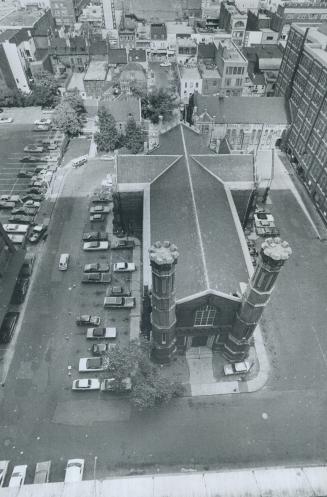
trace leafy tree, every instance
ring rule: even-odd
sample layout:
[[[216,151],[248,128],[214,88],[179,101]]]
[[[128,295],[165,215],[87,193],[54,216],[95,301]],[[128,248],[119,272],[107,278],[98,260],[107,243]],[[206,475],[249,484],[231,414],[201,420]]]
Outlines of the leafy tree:
[[[80,115],[85,114],[86,112],[83,100],[78,90],[76,89],[72,89],[74,90],[67,91],[63,97],[63,101],[67,103]]]
[[[154,365],[150,359],[150,344],[146,339],[139,342],[133,341],[126,347],[117,346],[109,350],[104,358],[106,370],[115,381],[114,388],[117,393],[123,390],[123,385],[122,380],[127,377],[132,378],[132,387],[131,400],[135,407],[142,410],[143,409],[151,408],[168,403],[175,397],[182,396],[184,389],[182,384],[178,382],[173,382],[168,379],[161,376],[159,368]]]
[[[116,122],[113,116],[105,109],[101,109],[98,113],[99,127],[99,131],[94,135],[95,142],[99,151],[109,152],[115,150],[119,144],[119,135],[116,128]]]
[[[125,146],[134,154],[138,153],[143,147],[144,143],[144,134],[140,126],[137,126],[134,118],[130,118],[127,123],[125,131]]]
[[[54,118],[54,122],[58,127],[58,128],[69,136],[78,136],[82,129],[82,122],[81,118],[69,103],[63,101],[62,103],[57,106],[56,111]]]
[[[34,75],[34,81],[31,87],[32,93],[27,97],[30,105],[35,105],[48,106],[53,107],[58,103],[59,99],[59,84],[56,80],[54,76],[50,73],[46,71],[40,71]]]
[[[159,116],[162,115],[164,121],[169,121],[172,117],[173,111],[177,104],[175,95],[162,89],[159,89],[142,99],[142,113],[144,118],[150,119],[152,123],[157,124],[159,121]]]

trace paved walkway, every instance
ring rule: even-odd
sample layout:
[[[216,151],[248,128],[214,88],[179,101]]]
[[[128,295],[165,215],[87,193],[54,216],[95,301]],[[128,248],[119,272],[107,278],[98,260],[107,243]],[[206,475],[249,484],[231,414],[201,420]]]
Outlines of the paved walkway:
[[[233,471],[197,472],[189,468],[183,468],[181,473],[142,475],[98,480],[94,479],[75,483],[50,483],[39,485],[23,485],[19,490],[19,497],[122,497],[126,496],[141,497],[217,497],[260,497],[264,496],[297,497],[315,497],[327,495],[327,466],[289,467],[257,468]],[[17,497],[17,488],[1,488],[0,497]],[[96,459],[95,461],[94,473],[96,473]]]

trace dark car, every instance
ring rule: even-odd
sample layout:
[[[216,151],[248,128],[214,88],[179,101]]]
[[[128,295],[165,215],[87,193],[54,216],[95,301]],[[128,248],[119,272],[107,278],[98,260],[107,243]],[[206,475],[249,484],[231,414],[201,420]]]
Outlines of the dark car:
[[[131,291],[126,289],[122,286],[111,286],[113,287],[109,287],[106,294],[108,295],[106,296],[131,296]]]
[[[20,162],[35,163],[41,162],[40,158],[38,157],[29,156],[25,156],[20,159]],[[44,160],[43,162],[45,162]]]
[[[26,294],[28,289],[29,283],[29,277],[19,277],[15,286],[15,287],[12,299],[12,303],[15,304],[20,304],[24,302]]]
[[[32,178],[34,175],[35,174],[34,171],[22,170],[20,170],[17,175],[17,178]]]
[[[11,223],[32,224],[33,224],[34,216],[30,215],[21,214],[17,214],[10,217],[8,221]]]
[[[7,312],[1,325],[0,332],[0,342],[3,343],[9,343],[14,332],[17,321],[19,316],[19,312]]]
[[[44,199],[44,195],[42,194],[36,194],[30,193],[32,194],[28,194],[22,197],[22,201],[25,202],[29,200],[35,201],[39,201],[39,202],[43,200]]]
[[[109,233],[96,231],[97,232],[91,232],[83,233],[82,241],[107,241],[108,239],[108,234]]]
[[[135,244],[133,240],[122,239],[118,240],[112,241],[111,245],[111,249],[133,249],[135,246]]]
[[[28,188],[29,189],[25,192],[28,194],[37,194],[39,195],[44,193],[45,189],[41,187],[36,187],[35,186]]]
[[[27,253],[25,256],[24,261],[22,267],[20,271],[20,276],[23,277],[27,277],[31,276],[33,269],[36,257],[35,254]]]
[[[93,283],[106,284],[111,282],[111,274],[109,273],[104,273],[97,272],[93,273],[85,273],[83,274],[82,283]]]
[[[96,344],[93,344],[91,350],[93,355],[96,356],[100,356],[106,353],[109,349],[109,344],[105,343],[100,343]]]

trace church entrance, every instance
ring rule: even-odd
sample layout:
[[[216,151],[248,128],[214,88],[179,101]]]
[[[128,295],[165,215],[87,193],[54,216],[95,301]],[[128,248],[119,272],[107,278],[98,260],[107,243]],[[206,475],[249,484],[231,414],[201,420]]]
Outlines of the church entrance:
[[[196,336],[192,337],[191,347],[200,347],[205,346],[207,345],[208,335],[198,335],[200,336]]]

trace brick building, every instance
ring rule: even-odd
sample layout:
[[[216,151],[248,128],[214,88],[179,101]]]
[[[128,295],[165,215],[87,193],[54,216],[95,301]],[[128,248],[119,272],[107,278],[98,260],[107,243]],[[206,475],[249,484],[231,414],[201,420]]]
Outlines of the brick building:
[[[254,184],[253,156],[219,156],[210,154],[201,136],[183,125],[178,126],[160,136],[159,148],[152,154],[134,157],[119,155],[117,159],[117,179],[121,213],[121,219],[129,219],[138,210],[140,215],[139,222],[143,235],[143,285],[152,292],[152,340],[155,358],[160,362],[168,362],[177,350],[182,354],[191,347],[208,347],[222,352],[225,357],[231,361],[240,360],[247,356],[253,331],[270,296],[277,274],[290,252],[288,246],[279,240],[267,243],[263,249],[261,259],[254,274],[241,224]],[[246,282],[253,275],[242,297],[240,282]],[[170,240],[174,242],[155,243],[159,240]]]
[[[239,47],[243,46],[244,42],[247,22],[247,12],[239,10],[235,3],[231,1],[223,1],[220,8],[219,23],[219,28],[225,30],[231,34],[231,40]]]
[[[286,95],[290,100],[292,119],[292,125],[287,138],[286,149],[291,155],[292,159],[297,165],[297,169],[304,183],[324,220],[327,221],[327,50],[327,30],[325,25],[304,28],[299,25],[292,25],[289,35],[276,85],[276,95]]]
[[[326,22],[327,20],[327,6],[326,2],[322,1],[314,4],[311,2],[287,2],[284,4],[278,5],[277,12],[272,14],[271,23],[271,28],[279,34],[279,38],[283,40],[287,39],[291,24],[296,23],[306,24]]]

